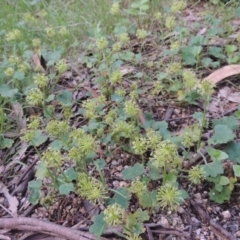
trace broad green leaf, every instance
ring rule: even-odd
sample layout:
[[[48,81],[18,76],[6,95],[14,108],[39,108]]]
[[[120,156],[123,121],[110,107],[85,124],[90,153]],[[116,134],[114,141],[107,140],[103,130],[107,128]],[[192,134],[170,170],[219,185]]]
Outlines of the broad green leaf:
[[[34,189],[38,189],[36,188],[40,189],[42,185],[42,181],[39,179],[35,180],[33,180],[28,183],[29,188]]]
[[[43,180],[46,176],[48,173],[48,169],[46,165],[42,162],[39,162],[37,165],[36,170],[36,174],[35,174],[37,178],[38,179]]]
[[[72,92],[71,92],[67,90],[64,91],[59,94],[58,93],[57,99],[59,102],[66,106],[71,106],[72,104]]]
[[[78,173],[73,169],[75,168],[71,167],[69,168],[64,172],[69,181],[72,181],[77,179],[78,175]]]
[[[229,184],[230,181],[228,180],[230,179],[224,176],[221,176],[220,179],[219,184],[224,186]]]
[[[217,203],[221,204],[225,201],[229,200],[231,195],[231,190],[226,186],[224,186],[221,192],[219,192],[215,189],[212,189],[209,193],[209,195],[211,200],[216,202]]]
[[[22,80],[26,77],[25,76],[24,72],[16,71],[13,78],[21,81]]]
[[[223,160],[228,158],[228,154],[227,154],[224,152],[220,150],[215,149],[210,147],[208,147],[207,150],[208,154],[211,156],[212,160],[222,161]]]
[[[0,87],[0,95],[3,97],[7,97],[12,98],[14,97],[17,92],[18,94],[18,89],[11,89],[9,85],[7,84],[2,84]]]
[[[48,136],[44,135],[43,135],[41,130],[37,130],[34,137],[32,141],[32,144],[37,147],[44,143],[48,138]]]
[[[181,56],[184,62],[184,64],[192,66],[197,62],[195,57],[192,51],[193,50],[192,47],[183,47],[182,49]]]
[[[163,176],[159,173],[159,169],[155,166],[151,164],[150,165],[150,161],[148,165],[150,169],[148,175],[148,177],[152,179],[153,180],[157,180],[161,178]]]
[[[117,94],[113,94],[111,97],[111,100],[118,103],[123,101],[124,97]]]
[[[93,223],[90,227],[89,231],[95,235],[95,236],[99,238],[104,232],[106,228],[107,225],[104,220],[104,214],[103,212],[99,214],[94,217]]]
[[[234,143],[236,142],[232,142],[228,143],[228,144],[224,151],[229,155],[229,159],[232,161],[240,163],[240,142]]]
[[[41,197],[41,191],[38,189],[30,189],[30,191],[29,202],[33,204],[34,205],[38,204],[39,201]]]
[[[129,205],[129,201],[131,197],[131,195],[127,188],[120,188],[116,190],[115,189],[115,194],[113,198],[107,200],[107,205],[110,205],[116,203],[123,207],[125,209],[127,209]]]
[[[234,176],[236,177],[240,177],[240,165],[233,165]]]
[[[139,195],[139,201],[140,205],[144,208],[148,208],[153,207],[155,202],[156,202],[157,191],[153,191],[153,192],[146,191]]]
[[[184,200],[189,198],[189,194],[187,193],[188,192],[182,189],[179,189],[180,195],[180,197]],[[182,204],[184,201],[181,202],[181,203]]]
[[[70,192],[75,190],[74,189],[73,183],[64,183],[59,186],[59,190],[60,194],[70,195],[69,194]]]
[[[123,178],[127,180],[133,180],[137,177],[143,174],[144,172],[144,166],[142,164],[136,163],[133,167],[129,167],[127,168],[122,171]]]
[[[46,99],[45,101],[48,102],[50,102],[55,99],[55,95],[54,94],[50,94]]]
[[[203,168],[206,173],[206,175],[214,178],[218,175],[221,174],[223,174],[223,166],[221,162],[217,161],[213,161],[213,162],[206,165],[203,165]]]
[[[209,139],[208,143],[216,145],[217,144],[221,144],[226,143],[232,141],[235,137],[234,133],[233,132],[230,128],[225,125],[221,125],[219,124],[214,127],[214,132],[213,136]]]
[[[101,159],[99,159],[95,161],[94,162],[95,165],[96,163],[101,171],[106,165],[107,164],[105,160]]]
[[[225,125],[230,128],[230,129],[235,130],[239,128],[239,124],[237,118],[233,116],[229,116],[231,117],[223,117],[219,119],[214,119],[212,122],[214,127],[219,124],[221,125]]]
[[[240,17],[240,5],[236,10],[235,15],[236,17]]]
[[[64,143],[60,140],[55,140],[52,142],[51,143],[49,146],[53,149],[56,149],[61,150],[61,149],[64,145]]]
[[[6,138],[2,136],[4,135],[0,135],[0,149],[9,148],[11,147],[14,142],[12,139]]]

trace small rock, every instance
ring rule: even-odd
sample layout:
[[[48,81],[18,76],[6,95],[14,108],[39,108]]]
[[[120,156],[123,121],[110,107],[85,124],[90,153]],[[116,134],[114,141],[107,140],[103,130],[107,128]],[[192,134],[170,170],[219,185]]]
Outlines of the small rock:
[[[118,163],[116,160],[114,160],[110,163],[115,166],[119,164]]]
[[[199,236],[201,232],[201,228],[197,229],[196,232],[197,236]]]
[[[165,217],[161,217],[161,218],[158,222],[159,225],[160,223],[163,227],[168,228],[169,227],[169,223],[167,219]]]
[[[113,187],[117,188],[118,186],[119,188],[119,181],[115,180],[112,182]]]
[[[191,219],[192,223],[196,223],[195,224],[200,222],[197,218],[193,217],[191,217]]]
[[[194,194],[194,195],[196,202],[201,203],[202,203],[202,198],[200,193],[198,193]]]
[[[180,206],[180,208],[179,206],[177,211],[182,214],[183,212],[184,214],[185,210],[184,208]]]
[[[122,181],[120,181],[119,186],[122,187],[128,187],[128,184],[126,182]]]
[[[236,237],[240,237],[240,231],[238,231],[235,233]]]
[[[224,211],[223,210],[222,215],[224,219],[228,219],[231,218],[231,215],[229,211],[227,210],[228,211]]]

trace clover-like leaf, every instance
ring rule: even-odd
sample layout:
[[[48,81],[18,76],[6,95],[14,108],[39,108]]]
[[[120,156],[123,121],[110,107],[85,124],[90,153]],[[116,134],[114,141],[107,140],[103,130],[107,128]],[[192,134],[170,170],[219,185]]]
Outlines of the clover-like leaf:
[[[234,176],[236,177],[240,177],[240,165],[233,165]]]
[[[214,119],[212,122],[214,127],[219,124],[221,125],[225,125],[231,129],[234,130],[238,129],[239,125],[237,118],[233,116],[228,116],[230,117],[225,117],[218,119]]]
[[[73,183],[64,183],[59,186],[59,190],[60,194],[70,195],[69,194],[70,192],[75,190],[74,189]]]
[[[214,132],[213,136],[208,140],[209,144],[215,144],[213,145],[226,143],[232,141],[235,137],[234,133],[233,132],[228,126],[220,124],[219,124],[214,127]]]
[[[72,102],[72,92],[71,92],[67,90],[66,90],[64,91],[63,91],[60,93],[59,94],[57,97],[57,100],[61,103],[66,106],[71,106]]]
[[[93,223],[90,227],[89,231],[95,235],[95,236],[99,238],[104,232],[106,228],[107,225],[104,220],[104,214],[103,212],[99,214],[94,217]]]
[[[42,162],[39,162],[37,165],[36,170],[36,174],[35,174],[37,178],[38,179],[42,180],[46,177],[48,173],[48,169],[46,165]]]
[[[144,192],[138,196],[139,198],[139,202],[142,207],[145,208],[153,207],[156,201],[157,191],[153,191],[151,192],[148,191]]]
[[[213,161],[213,162],[203,166],[204,171],[205,171],[207,176],[210,176],[214,178],[218,175],[223,173],[223,166],[221,162],[217,161]]]
[[[220,150],[208,147],[207,150],[208,154],[211,156],[212,160],[222,161],[223,160],[228,158],[228,154],[227,154],[224,152]]]
[[[107,200],[107,205],[110,205],[116,203],[125,209],[127,209],[129,205],[129,201],[131,197],[131,195],[128,189],[126,188],[120,188],[116,190],[115,189],[115,194],[113,198]]]
[[[123,170],[122,173],[124,179],[129,180],[133,180],[137,177],[143,174],[144,172],[144,166],[141,164],[137,163],[132,167],[128,167],[128,168]]]
[[[18,89],[11,89],[9,85],[7,84],[4,84],[0,85],[0,95],[3,97],[13,98],[18,91]]]
[[[32,144],[37,147],[44,143],[48,138],[48,136],[44,135],[43,135],[41,130],[37,130],[35,133],[34,137],[32,141]]]
[[[228,180],[230,179],[224,176],[221,176],[220,179],[219,184],[223,186],[228,185],[230,181]]]
[[[229,155],[229,159],[232,161],[240,163],[240,142],[234,143],[236,142],[232,142],[228,143],[228,144],[224,151]]]

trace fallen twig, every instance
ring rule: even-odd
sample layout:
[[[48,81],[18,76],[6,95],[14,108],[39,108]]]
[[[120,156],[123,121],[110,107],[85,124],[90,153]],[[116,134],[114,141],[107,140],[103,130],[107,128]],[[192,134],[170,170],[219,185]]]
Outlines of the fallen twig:
[[[0,219],[0,229],[10,229],[27,230],[44,233],[48,232],[47,233],[52,236],[57,236],[60,238],[65,238],[69,240],[95,240],[96,238],[93,234],[86,232],[81,231],[65,227],[49,222],[32,218],[18,217],[14,218],[4,218]],[[102,240],[106,240],[106,238],[99,237],[101,238],[98,239]]]
[[[199,204],[192,200],[190,200],[191,205],[193,206],[200,216],[204,222],[208,223],[212,228],[212,229],[217,236],[223,238],[221,239],[230,240],[235,240],[238,238],[236,238],[230,233],[226,230],[220,225],[216,222],[211,219],[208,213],[203,210]]]

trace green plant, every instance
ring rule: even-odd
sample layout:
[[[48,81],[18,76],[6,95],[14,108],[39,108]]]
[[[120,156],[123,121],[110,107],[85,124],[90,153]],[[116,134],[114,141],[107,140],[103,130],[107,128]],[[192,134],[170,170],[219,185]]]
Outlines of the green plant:
[[[0,23],[3,30],[0,41],[3,51],[0,67],[1,80],[0,85],[0,149],[8,149],[14,144],[13,140],[5,136],[6,130],[12,129],[18,124],[11,119],[11,105],[17,102],[23,110],[24,117],[28,118],[27,126],[23,129],[19,126],[20,141],[35,149],[40,160],[36,167],[35,179],[29,183],[30,199],[31,204],[40,203],[47,207],[60,195],[68,195],[72,192],[95,204],[101,204],[105,210],[95,216],[90,231],[98,237],[103,234],[107,226],[122,225],[123,231],[119,235],[130,240],[139,240],[145,231],[144,222],[149,220],[154,212],[168,209],[175,211],[189,196],[187,191],[191,191],[191,184],[199,185],[203,181],[208,182],[210,199],[218,203],[228,201],[240,175],[240,144],[235,142],[236,132],[239,128],[239,110],[232,116],[208,120],[207,107],[215,90],[211,80],[201,79],[200,71],[205,68],[217,68],[222,62],[239,63],[238,44],[229,44],[224,48],[209,44],[214,37],[223,36],[222,21],[207,11],[203,13],[205,22],[211,26],[204,36],[197,34],[202,25],[197,25],[193,33],[181,16],[187,5],[186,1],[164,3],[156,0],[129,1],[124,9],[125,1],[116,1],[100,0],[99,9],[95,8],[94,1],[77,1],[69,2],[57,1],[34,1],[30,3],[15,0],[13,4],[4,4],[2,13],[6,12],[6,19]],[[82,100],[75,100],[75,90],[91,88],[80,84],[68,90],[61,81],[62,74],[75,65],[66,61],[68,53],[78,52],[79,38],[84,32],[88,34],[87,40],[82,46],[86,52],[81,58],[81,63],[86,69],[94,87]],[[170,132],[169,122],[156,120],[156,107],[163,108],[164,104],[178,106],[196,106],[201,99],[203,103],[203,112],[196,112],[191,116],[194,122],[177,136]],[[110,187],[109,159],[117,157],[116,153],[131,156],[131,161],[125,160],[121,175],[126,187]],[[146,59],[146,52],[154,41],[163,48],[161,58]],[[204,163],[185,170],[184,163],[193,160],[193,156],[202,156]],[[213,133],[206,142],[202,139],[204,132],[211,129]],[[183,189],[181,182],[183,178],[190,183],[189,189]],[[36,66],[32,67],[31,59],[33,55],[39,57]],[[224,168],[226,161],[232,174],[228,175]],[[136,211],[130,211],[133,200],[137,205]],[[46,197],[43,189],[47,185],[50,195]],[[131,65],[133,71],[125,71],[126,65]],[[32,112],[37,112],[41,117],[32,116]],[[154,31],[154,27],[160,28],[162,32]],[[10,17],[14,9],[16,13],[15,17]],[[79,34],[79,26],[84,26]],[[81,14],[74,10],[80,8]],[[234,12],[239,17],[239,10]],[[204,46],[209,45],[206,50]]]

